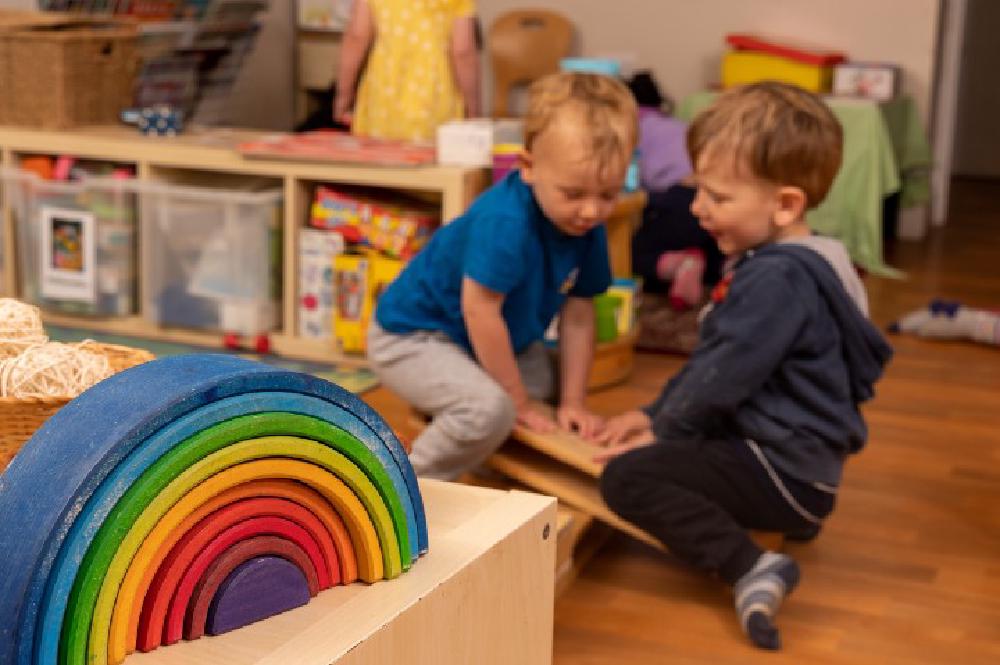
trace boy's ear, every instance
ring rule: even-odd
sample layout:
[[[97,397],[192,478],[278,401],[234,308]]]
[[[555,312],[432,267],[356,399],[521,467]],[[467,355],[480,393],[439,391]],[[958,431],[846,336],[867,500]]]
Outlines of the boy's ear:
[[[520,175],[523,182],[527,184],[533,184],[534,176],[534,156],[527,150],[522,150],[519,157],[519,161]]]
[[[774,223],[780,227],[785,227],[803,219],[806,211],[807,197],[803,189],[792,186],[783,186],[778,188],[777,195],[777,209],[774,215]]]

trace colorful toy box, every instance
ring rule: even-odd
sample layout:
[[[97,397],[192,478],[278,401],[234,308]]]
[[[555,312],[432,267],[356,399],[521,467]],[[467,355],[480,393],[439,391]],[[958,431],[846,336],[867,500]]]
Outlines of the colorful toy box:
[[[792,84],[815,93],[830,92],[833,75],[832,68],[806,64],[769,54],[747,51],[730,51],[724,55],[722,63],[722,87],[727,88],[768,80],[779,81]]]
[[[396,259],[382,256],[374,256],[371,265],[371,302],[373,311],[379,299],[386,289],[399,275],[404,267],[404,263]]]
[[[734,49],[724,55],[722,62],[722,87],[727,88],[767,80],[774,80],[792,84],[816,93],[825,93],[831,90],[833,79],[833,67],[847,59],[842,53],[812,48],[794,46],[784,42],[743,34],[731,34],[726,37],[726,43]]]
[[[371,313],[371,309],[368,297],[370,272],[370,258],[366,256],[342,254],[336,257],[334,261],[335,284],[334,288],[336,305],[334,310],[333,321],[334,334],[340,349],[345,352],[362,352],[365,348],[365,337]]]
[[[362,188],[337,188],[321,185],[316,188],[309,224],[315,228],[339,231],[347,243],[383,252],[391,257],[406,260],[410,258],[426,244],[432,232],[439,224],[440,218],[436,206],[401,194],[392,194],[382,190],[373,190]]]
[[[617,323],[618,335],[623,336],[628,334],[636,327],[636,314],[641,286],[640,280],[629,278],[615,278],[606,293],[620,299],[621,305],[617,311]]]
[[[402,270],[404,265],[402,261],[372,253],[362,255],[342,254],[334,259],[335,301],[333,320],[334,334],[341,351],[351,353],[363,353],[366,349],[367,329],[379,297]]]
[[[300,337],[323,340],[332,338],[333,332],[332,327],[335,297],[334,280],[334,264],[336,257],[343,253],[345,247],[343,238],[338,232],[314,229],[300,229],[299,234],[298,329]]]

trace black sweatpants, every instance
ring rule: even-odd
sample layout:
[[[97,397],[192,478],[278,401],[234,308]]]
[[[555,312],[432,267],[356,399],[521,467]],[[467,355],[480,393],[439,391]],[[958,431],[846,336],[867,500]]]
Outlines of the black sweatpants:
[[[644,291],[652,293],[666,293],[669,289],[669,282],[662,281],[656,274],[657,261],[664,252],[695,248],[702,249],[706,259],[706,266],[702,282],[709,287],[720,280],[722,267],[725,259],[712,236],[700,227],[699,221],[690,210],[695,194],[694,188],[678,184],[664,191],[649,192],[641,226],[632,237],[632,250],[633,272],[643,278]]]
[[[762,551],[749,537],[748,530],[800,532],[819,528],[820,521],[833,510],[835,494],[777,472],[762,456],[756,444],[738,439],[726,440],[667,440],[625,453],[609,462],[601,477],[601,491],[605,501],[614,512],[656,537],[679,559],[698,568],[716,573],[731,585],[752,568]]]

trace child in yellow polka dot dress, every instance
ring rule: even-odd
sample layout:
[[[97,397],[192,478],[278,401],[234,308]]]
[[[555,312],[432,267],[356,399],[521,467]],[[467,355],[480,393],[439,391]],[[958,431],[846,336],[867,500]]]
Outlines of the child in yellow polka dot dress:
[[[452,119],[477,116],[479,112],[479,66],[475,35],[475,0],[356,0],[350,21],[344,35],[334,108],[334,119],[350,119],[354,133],[371,137],[420,141],[431,140],[438,125]],[[359,86],[356,80],[367,55],[367,64]],[[348,115],[353,103],[353,116]]]

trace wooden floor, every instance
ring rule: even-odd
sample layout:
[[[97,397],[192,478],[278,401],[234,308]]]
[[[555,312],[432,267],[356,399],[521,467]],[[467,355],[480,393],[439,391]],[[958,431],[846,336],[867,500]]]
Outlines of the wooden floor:
[[[803,565],[803,583],[782,609],[779,621],[785,647],[779,655],[754,650],[739,631],[728,593],[720,584],[683,568],[670,558],[624,536],[613,537],[556,605],[554,662],[558,665],[675,663],[928,664],[994,665],[1000,662],[1000,349],[967,343],[933,342],[894,336],[896,356],[866,412],[871,432],[869,446],[848,465],[838,507],[815,543],[785,547]],[[874,319],[882,325],[936,297],[956,298],[973,305],[1000,309],[1000,183],[956,182],[949,225],[921,243],[899,243],[887,253],[890,263],[908,272],[907,280],[867,279]],[[592,407],[607,414],[647,402],[681,361],[664,356],[644,356],[628,385],[592,395]],[[370,400],[394,425],[406,418],[400,402],[385,390],[373,391]]]

